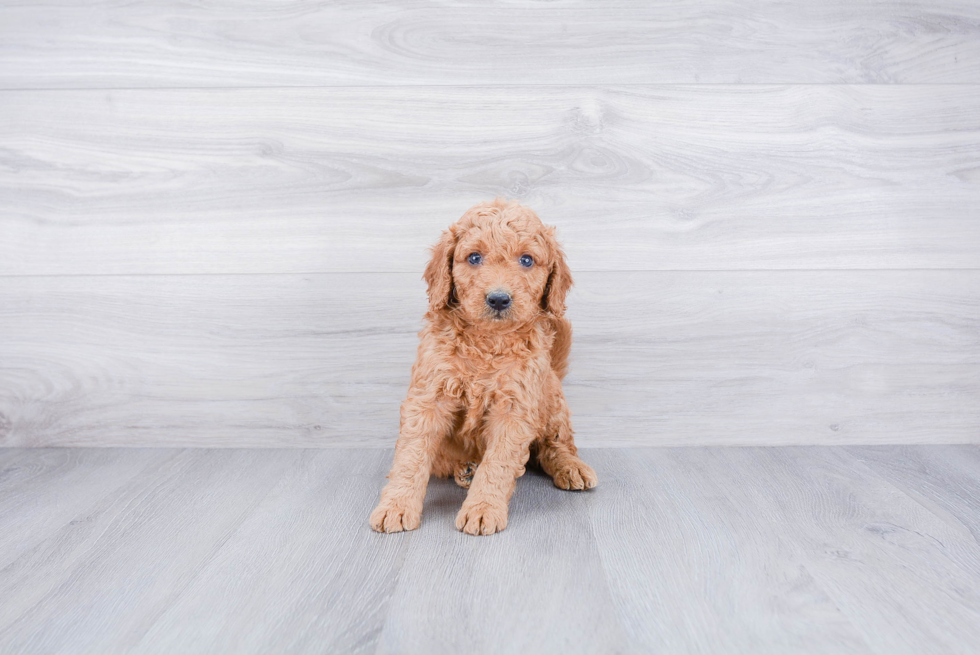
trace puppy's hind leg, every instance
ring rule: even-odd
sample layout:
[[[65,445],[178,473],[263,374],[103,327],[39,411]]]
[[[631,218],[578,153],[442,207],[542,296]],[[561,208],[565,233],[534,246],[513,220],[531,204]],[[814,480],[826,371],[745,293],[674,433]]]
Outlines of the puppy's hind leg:
[[[469,487],[480,462],[470,460],[465,452],[449,439],[433,461],[432,470],[432,475],[441,478],[453,478],[457,485],[465,489]]]
[[[548,425],[546,434],[535,442],[538,464],[553,480],[556,487],[566,490],[587,490],[597,486],[598,479],[594,470],[578,457],[573,437],[568,409],[562,397],[557,409]]]
[[[597,486],[598,480],[596,473],[591,467],[578,457],[573,443],[570,448],[557,439],[547,439],[538,443],[538,461],[543,470],[552,478],[556,487],[566,490],[584,490],[591,489]]]
[[[456,484],[464,489],[468,489],[471,485],[474,476],[480,463],[469,461],[461,461],[456,464],[453,474]]]

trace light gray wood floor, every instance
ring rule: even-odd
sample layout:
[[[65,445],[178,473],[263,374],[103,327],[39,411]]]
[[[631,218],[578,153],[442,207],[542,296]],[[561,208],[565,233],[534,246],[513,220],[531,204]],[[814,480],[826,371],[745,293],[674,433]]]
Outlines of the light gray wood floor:
[[[0,449],[0,653],[232,653],[306,652],[543,653],[976,653],[980,632],[980,446],[852,447],[585,449],[582,455],[598,469],[601,486],[589,493],[562,492],[533,470],[519,482],[507,531],[490,538],[465,537],[451,525],[464,493],[449,481],[432,481],[420,530],[400,535],[375,535],[365,522],[390,464],[391,451],[370,449],[284,450]]]

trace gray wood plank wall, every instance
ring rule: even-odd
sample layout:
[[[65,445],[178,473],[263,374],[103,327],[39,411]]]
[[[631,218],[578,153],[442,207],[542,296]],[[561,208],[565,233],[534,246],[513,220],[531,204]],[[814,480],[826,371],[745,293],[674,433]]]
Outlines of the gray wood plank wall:
[[[425,299],[419,278],[429,243],[472,203],[499,195],[521,199],[558,227],[579,282],[570,307],[577,337],[567,389],[581,442],[588,445],[958,443],[980,440],[980,12],[973,1],[808,3],[527,1],[501,3],[210,3],[206,8],[169,2],[0,4],[0,445],[391,446]]]
[[[107,1],[12,3],[0,13],[5,45],[0,84],[8,88],[59,88],[403,85],[750,83],[975,83],[980,75],[980,7],[972,0],[834,0],[819,2],[708,0],[695,3],[679,1],[506,0],[500,3],[398,0],[367,2],[348,0],[324,3],[221,0],[201,6],[162,0],[121,4]]]

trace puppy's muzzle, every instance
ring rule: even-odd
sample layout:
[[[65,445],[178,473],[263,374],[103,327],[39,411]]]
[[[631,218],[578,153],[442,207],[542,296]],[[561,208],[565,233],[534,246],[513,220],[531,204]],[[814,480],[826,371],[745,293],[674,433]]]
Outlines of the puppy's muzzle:
[[[503,291],[492,291],[486,295],[485,300],[490,309],[499,314],[505,312],[511,305],[512,300],[511,295]]]

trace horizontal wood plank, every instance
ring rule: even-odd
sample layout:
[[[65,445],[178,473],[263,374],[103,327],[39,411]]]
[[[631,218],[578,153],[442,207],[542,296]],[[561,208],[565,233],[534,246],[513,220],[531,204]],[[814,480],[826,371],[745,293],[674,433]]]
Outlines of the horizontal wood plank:
[[[972,83],[980,80],[980,6],[969,0],[921,0],[897,3],[866,0],[800,3],[739,1],[590,3],[585,1],[478,3],[388,1],[384,2],[280,3],[225,1],[203,5],[158,1],[119,4],[105,1],[21,3],[0,8],[4,47],[0,52],[0,88],[184,87],[381,84],[386,85],[669,83]]]
[[[576,338],[566,390],[580,441],[583,445],[949,443],[975,443],[980,423],[980,273],[976,271],[785,271],[781,272],[701,272],[581,273],[569,302]],[[4,445],[391,446],[397,436],[398,406],[405,393],[425,304],[424,287],[415,274],[328,275],[299,276],[196,276],[7,278],[0,287],[0,442]]]
[[[372,271],[419,272],[438,233],[474,203],[500,195],[521,199],[560,229],[574,270],[976,268],[980,261],[980,87],[729,86],[598,88],[301,89],[1,92],[0,101],[0,275],[97,274],[280,273]]]

